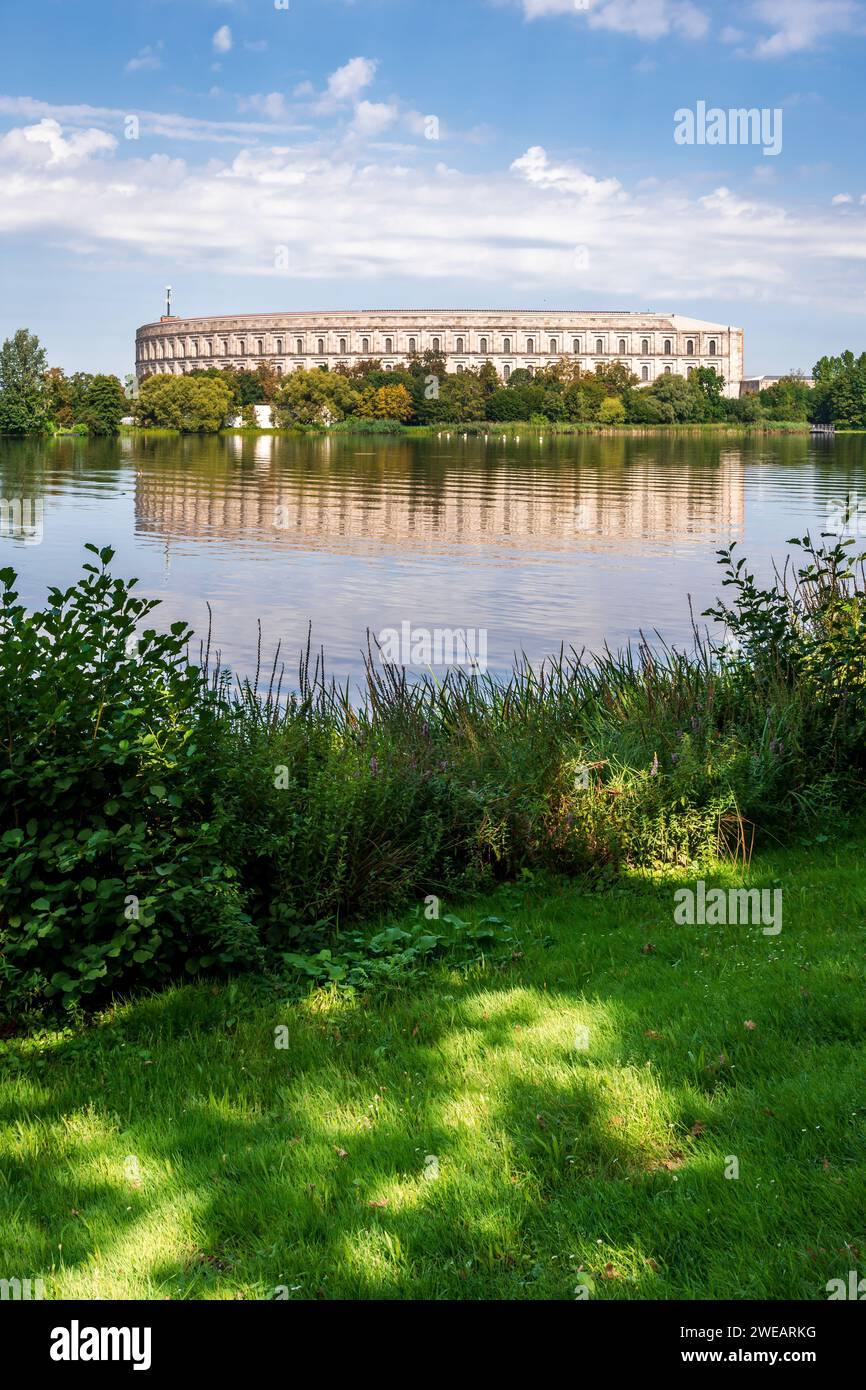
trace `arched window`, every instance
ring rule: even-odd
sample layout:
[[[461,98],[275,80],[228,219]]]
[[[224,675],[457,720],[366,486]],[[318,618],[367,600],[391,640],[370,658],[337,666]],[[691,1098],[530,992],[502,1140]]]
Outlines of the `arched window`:
[[[687,376],[690,378],[694,375],[694,367],[690,366],[688,367]]]
[[[627,351],[626,340],[621,338],[619,341],[619,356],[625,356]]]
[[[409,351],[411,354],[415,354],[417,350],[415,337],[409,337]]]
[[[296,354],[300,356],[304,353],[303,339],[297,337],[296,342]]]
[[[239,340],[238,347],[238,355],[243,356],[246,352],[246,347],[245,340],[241,339],[243,340]]]
[[[672,374],[671,371],[671,367],[668,365],[667,367],[666,365],[664,370],[665,374]]]
[[[393,351],[393,341],[391,337],[385,337],[385,352],[389,354]]]
[[[432,350],[436,353],[440,352],[440,337],[433,337],[432,342]]]
[[[486,337],[481,337],[479,346],[481,354],[487,354],[488,350],[488,341]]]
[[[670,355],[672,351],[672,343],[670,339],[664,339],[664,352],[666,355]]]
[[[283,371],[282,364],[278,362],[275,365],[275,371],[278,376],[281,376]]]
[[[503,341],[503,350],[506,354],[511,352],[511,337],[505,337]],[[510,368],[506,369],[510,375]]]
[[[717,352],[717,344],[715,338],[711,338],[709,341],[709,356],[715,356]]]
[[[222,340],[222,356],[229,356],[229,340]]]
[[[458,364],[456,370],[458,374],[465,372],[464,371],[464,365],[462,364]]]
[[[596,341],[596,355],[603,355],[604,351],[604,344],[602,339],[598,338]]]
[[[549,353],[554,356],[557,352],[557,341],[554,337],[549,340]]]
[[[341,337],[339,341],[339,351],[341,355],[345,354],[347,350],[347,341],[345,337]]]
[[[257,355],[263,355],[264,349],[264,343],[263,339],[257,339]]]
[[[458,354],[464,354],[464,339],[462,336],[458,336],[456,340],[456,349],[455,349]]]
[[[641,371],[641,378],[644,382],[649,380],[649,368],[647,365],[643,365]]]
[[[204,355],[209,356],[213,356],[213,344],[211,340],[207,340],[204,344]]]
[[[642,341],[641,352],[645,355],[649,354],[650,349],[649,340],[645,338]]]
[[[693,355],[695,350],[694,343],[694,339],[688,338],[686,344],[686,349],[687,355]]]
[[[364,337],[362,340],[362,352],[364,355],[368,355],[370,350],[370,341],[368,337]]]
[[[504,379],[507,381],[510,377],[512,369],[510,365],[506,364],[503,369]]]
[[[190,341],[190,356],[198,356],[198,345],[197,340],[194,339]]]
[[[530,337],[527,339],[526,352],[529,353],[534,353],[535,349],[534,344],[534,339]]]
[[[277,338],[275,341],[275,351],[277,355],[282,355],[283,351],[283,342],[282,338]]]
[[[579,338],[574,338],[572,346],[572,351],[574,355],[580,354],[581,348]]]
[[[319,338],[317,341],[317,350],[320,355],[325,354],[325,342],[324,338]]]

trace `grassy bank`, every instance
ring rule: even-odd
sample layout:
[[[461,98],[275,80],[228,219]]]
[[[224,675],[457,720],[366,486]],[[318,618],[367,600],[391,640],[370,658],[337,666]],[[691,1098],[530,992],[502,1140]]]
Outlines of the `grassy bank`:
[[[333,427],[313,426],[284,429],[242,426],[225,428],[219,433],[229,435],[323,435],[394,436],[404,438],[436,438],[452,435],[503,437],[513,440],[522,435],[539,435],[565,437],[598,436],[706,436],[739,437],[776,434],[811,434],[811,425],[805,421],[764,421],[751,424],[735,424],[723,422],[699,424],[626,425],[606,426],[590,423],[522,421],[492,422],[447,422],[434,425],[403,425],[396,421],[374,421],[350,420]],[[180,436],[180,432],[161,428],[122,426],[120,433],[150,437]]]
[[[305,995],[240,982],[191,985],[110,1009],[86,1027],[5,1042],[0,1169],[0,1274],[44,1279],[46,1298],[574,1299],[581,1284],[593,1299],[750,1298],[823,1300],[828,1279],[865,1273],[866,1119],[862,1089],[864,832],[843,843],[835,836],[756,856],[744,880],[728,862],[714,865],[712,881],[783,887],[784,930],[771,938],[755,927],[682,927],[673,922],[673,889],[690,875],[631,874],[607,890],[533,878],[457,908],[465,920],[495,915],[510,925],[510,948],[457,965],[446,959],[374,993],[321,989]]]
[[[860,799],[866,758],[866,591],[844,545],[817,549],[805,538],[800,577],[764,591],[733,552],[721,556],[728,602],[712,612],[728,629],[724,643],[698,637],[690,652],[648,646],[595,658],[563,653],[539,670],[520,662],[508,681],[456,668],[415,678],[371,643],[364,691],[340,689],[327,680],[321,656],[303,652],[293,691],[286,697],[278,667],[236,687],[208,662],[189,664],[189,633],[181,622],[163,634],[147,624],[156,605],[110,574],[111,550],[95,553],[82,580],[35,612],[19,604],[12,570],[0,571],[0,726],[7,730],[0,773],[0,1016],[23,1028],[35,1010],[95,1008],[117,990],[164,985],[181,974],[282,971],[297,954],[314,955],[347,927],[431,895],[454,898],[530,873],[598,874],[611,881],[637,868],[692,865],[726,848],[736,854],[800,826],[839,824]]]

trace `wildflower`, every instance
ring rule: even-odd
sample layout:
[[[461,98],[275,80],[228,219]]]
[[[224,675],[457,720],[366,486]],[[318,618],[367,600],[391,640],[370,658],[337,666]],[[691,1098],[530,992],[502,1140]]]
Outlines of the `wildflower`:
[[[753,1031],[757,1026],[754,1020],[749,1019],[749,1020],[744,1021],[744,1027],[748,1030]]]
[[[650,771],[650,776],[657,776],[659,769],[659,765],[657,753],[654,753],[652,765]]]
[[[375,755],[373,755],[370,760],[370,769],[374,776],[378,774],[379,768],[378,761]]]

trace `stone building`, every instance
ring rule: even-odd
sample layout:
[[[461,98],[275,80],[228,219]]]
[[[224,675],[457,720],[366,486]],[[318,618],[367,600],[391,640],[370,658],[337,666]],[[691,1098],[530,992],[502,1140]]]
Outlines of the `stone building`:
[[[685,375],[697,367],[714,367],[725,380],[727,396],[738,396],[744,372],[744,330],[679,315],[633,312],[526,310],[386,310],[380,311],[334,311],[185,318],[170,315],[139,328],[136,335],[136,371],[139,379],[155,373],[180,373],[213,365],[252,369],[268,361],[279,375],[303,368],[350,366],[367,359],[380,359],[386,368],[399,366],[412,356],[429,350],[444,355],[448,370],[459,372],[491,361],[504,381],[519,367],[535,371],[565,355],[576,358],[586,370],[620,361],[642,382],[650,383],[665,373]]]

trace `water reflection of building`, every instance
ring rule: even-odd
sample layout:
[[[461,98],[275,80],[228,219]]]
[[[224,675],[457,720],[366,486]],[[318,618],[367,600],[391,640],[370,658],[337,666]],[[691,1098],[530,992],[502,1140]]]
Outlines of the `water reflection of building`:
[[[180,466],[138,467],[136,483],[136,528],[138,532],[219,541],[230,539],[308,548],[349,550],[376,547],[439,551],[455,546],[501,545],[564,548],[576,543],[583,548],[654,540],[686,543],[717,535],[740,534],[744,523],[744,469],[739,451],[716,448],[711,460],[700,464],[659,462],[648,449],[614,467],[603,457],[577,467],[559,457],[501,460],[452,454],[441,471],[412,468],[404,461],[405,450],[365,450],[360,439],[338,465],[323,445],[313,467],[308,457],[275,464],[273,436],[254,440],[229,439],[247,466],[198,469],[191,460]]]

